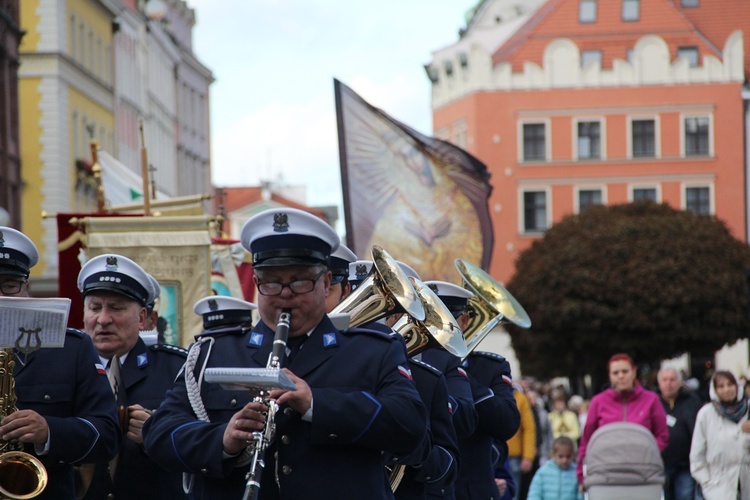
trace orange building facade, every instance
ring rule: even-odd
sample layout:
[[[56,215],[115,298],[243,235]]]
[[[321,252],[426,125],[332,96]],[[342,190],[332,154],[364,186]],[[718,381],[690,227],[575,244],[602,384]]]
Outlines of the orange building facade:
[[[746,93],[747,43],[742,28],[750,27],[750,2],[726,1],[726,11],[719,10],[707,0],[558,0],[515,2],[484,0],[458,43],[435,52],[427,71],[433,83],[433,123],[435,134],[464,148],[483,161],[491,173],[492,194],[489,202],[495,231],[491,274],[503,282],[513,276],[515,259],[556,222],[593,204],[617,204],[646,198],[698,213],[711,214],[724,221],[737,239],[748,240],[747,172],[747,118],[742,89]]]

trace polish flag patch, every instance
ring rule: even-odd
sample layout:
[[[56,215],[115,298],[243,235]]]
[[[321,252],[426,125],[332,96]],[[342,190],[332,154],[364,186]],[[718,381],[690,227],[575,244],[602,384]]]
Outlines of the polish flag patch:
[[[98,374],[107,376],[107,373],[105,367],[101,364],[100,363],[96,363],[95,366],[96,369]]]
[[[503,381],[507,383],[508,385],[512,385],[512,381],[511,377],[510,377],[506,375],[502,375],[502,377]]]
[[[412,374],[410,370],[402,366],[399,366],[398,369],[401,374],[401,375],[410,380],[413,380]]]
[[[458,367],[457,370],[459,373],[459,374],[468,379],[469,378],[467,373],[462,367]]]

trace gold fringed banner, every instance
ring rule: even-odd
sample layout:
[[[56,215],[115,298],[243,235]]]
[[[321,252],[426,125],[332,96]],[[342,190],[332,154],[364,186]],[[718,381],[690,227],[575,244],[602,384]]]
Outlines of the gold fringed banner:
[[[202,319],[193,313],[193,305],[200,299],[211,294],[210,283],[211,272],[210,261],[211,240],[209,230],[212,218],[204,216],[188,217],[88,218],[83,219],[87,227],[88,249],[88,258],[107,253],[118,253],[135,261],[160,282],[161,294],[157,307],[159,314],[165,321],[160,322],[164,331],[165,342],[187,347],[202,330]]]

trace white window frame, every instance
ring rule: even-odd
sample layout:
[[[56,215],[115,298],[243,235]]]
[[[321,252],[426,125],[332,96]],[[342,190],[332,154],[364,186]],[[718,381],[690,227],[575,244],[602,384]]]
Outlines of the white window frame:
[[[526,186],[518,189],[518,226],[520,235],[541,235],[552,226],[552,191],[550,186]],[[525,213],[524,194],[528,192],[545,192],[546,202],[545,213],[547,225],[544,230],[533,230],[527,231],[525,221]]]
[[[661,132],[660,115],[629,115],[627,118],[626,142],[627,148],[627,158],[633,160],[649,160],[661,158]],[[654,122],[654,145],[655,153],[653,157],[633,157],[633,138],[632,121],[653,120]]]
[[[540,119],[522,119],[517,122],[517,136],[518,162],[522,164],[531,164],[551,161],[551,145],[552,141],[551,132],[551,120],[548,118],[544,118]],[[524,125],[534,125],[543,124],[545,132],[545,159],[524,160]]]
[[[575,117],[572,119],[573,141],[572,148],[574,160],[587,161],[602,161],[606,159],[606,122],[605,117],[599,116],[588,117],[584,116],[582,117]],[[578,141],[579,137],[578,132],[578,123],[587,123],[589,122],[598,122],[600,126],[600,158],[581,158],[579,154],[578,145]]]
[[[681,208],[684,210],[688,210],[687,203],[687,188],[708,188],[709,192],[709,215],[715,215],[715,191],[713,182],[683,182],[680,187],[681,193]]]
[[[636,183],[628,185],[628,202],[634,202],[634,190],[639,189],[654,189],[656,192],[656,203],[662,203],[662,194],[661,185],[658,183]]]
[[[692,112],[694,113],[680,113],[680,151],[681,157],[693,159],[694,158],[706,158],[702,155],[687,155],[686,146],[686,134],[685,123],[686,119],[695,118],[708,118],[708,147],[709,145],[708,158],[714,158],[714,120],[713,113],[709,112],[699,113]]]
[[[575,185],[574,188],[574,213],[576,214],[580,213],[580,198],[579,193],[582,191],[590,191],[599,190],[601,193],[601,205],[607,205],[607,190],[606,185]]]

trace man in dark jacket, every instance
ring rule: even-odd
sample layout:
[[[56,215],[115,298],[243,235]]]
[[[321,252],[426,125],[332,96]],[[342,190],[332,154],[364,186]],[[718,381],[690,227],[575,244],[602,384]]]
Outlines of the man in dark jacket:
[[[657,376],[660,393],[660,399],[667,415],[667,422],[669,433],[668,447],[662,452],[667,480],[665,491],[665,500],[693,500],[695,493],[695,482],[690,473],[689,455],[696,416],[702,404],[697,395],[683,387],[682,378],[679,372],[674,368],[669,367],[660,369]]]

